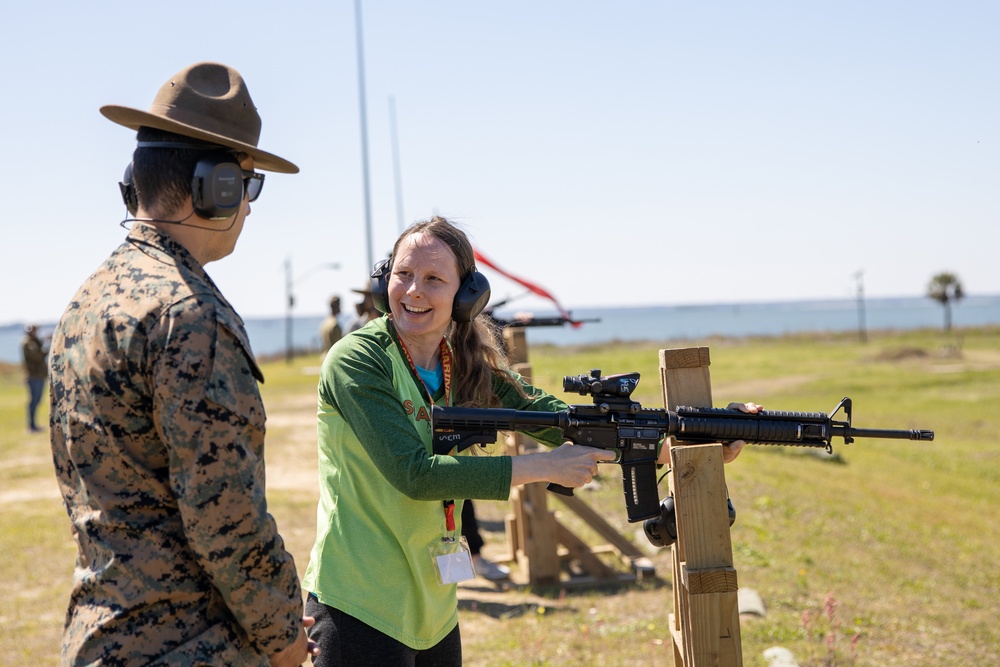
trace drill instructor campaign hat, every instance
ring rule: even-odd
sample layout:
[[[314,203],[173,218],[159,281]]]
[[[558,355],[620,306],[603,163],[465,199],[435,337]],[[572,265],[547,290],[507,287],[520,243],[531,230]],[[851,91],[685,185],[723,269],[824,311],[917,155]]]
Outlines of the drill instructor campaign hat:
[[[254,158],[255,169],[284,173],[296,173],[300,170],[295,164],[257,148],[262,123],[242,77],[234,68],[217,63],[201,62],[186,68],[176,74],[160,88],[148,112],[117,105],[103,105],[99,111],[111,121],[135,130],[142,126],[163,130],[246,153]]]

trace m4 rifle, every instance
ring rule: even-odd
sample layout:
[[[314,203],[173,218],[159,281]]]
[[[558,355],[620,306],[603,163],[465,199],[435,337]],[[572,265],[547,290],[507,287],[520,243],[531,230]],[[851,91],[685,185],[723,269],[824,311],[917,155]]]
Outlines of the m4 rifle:
[[[606,376],[594,369],[590,374],[564,377],[564,391],[593,396],[593,404],[571,405],[565,410],[555,412],[432,406],[435,454],[457,453],[473,445],[495,443],[498,431],[522,431],[528,435],[540,429],[557,428],[571,443],[617,451],[617,460],[623,470],[623,487],[629,523],[661,516],[657,487],[656,462],[661,441],[670,435],[685,443],[712,443],[742,440],[749,444],[816,447],[832,452],[833,438],[842,438],[845,445],[859,438],[882,438],[929,441],[934,439],[934,431],[854,428],[851,423],[852,401],[845,396],[831,413],[762,410],[752,414],[729,408],[697,408],[681,406],[674,410],[644,408],[630,397],[641,378],[638,372]],[[573,495],[572,488],[549,484],[549,490],[565,495]],[[845,417],[840,420],[834,419],[841,410]]]

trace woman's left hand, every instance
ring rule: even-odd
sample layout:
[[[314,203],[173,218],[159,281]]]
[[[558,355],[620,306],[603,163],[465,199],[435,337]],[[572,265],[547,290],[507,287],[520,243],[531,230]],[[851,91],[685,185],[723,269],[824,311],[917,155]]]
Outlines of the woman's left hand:
[[[723,444],[723,462],[728,463],[732,462],[738,457],[746,443],[742,440],[738,440]],[[734,409],[749,414],[755,414],[762,410],[763,406],[750,402],[745,403],[733,402],[726,407],[729,409]]]

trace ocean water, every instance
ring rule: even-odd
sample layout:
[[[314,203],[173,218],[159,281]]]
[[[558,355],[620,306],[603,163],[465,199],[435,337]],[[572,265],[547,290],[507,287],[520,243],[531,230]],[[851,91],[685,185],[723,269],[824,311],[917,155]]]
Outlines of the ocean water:
[[[855,299],[794,302],[573,309],[573,318],[589,321],[578,327],[564,326],[530,327],[527,331],[528,343],[566,345],[597,344],[615,341],[640,341],[697,340],[717,336],[777,335],[793,333],[859,331],[862,311]],[[863,313],[866,330],[905,330],[944,327],[944,308],[927,297],[871,298],[864,301]],[[286,353],[288,345],[287,320],[279,318],[248,318],[245,323],[252,347],[257,356],[279,356]],[[966,297],[952,307],[952,322],[955,327],[1000,324],[1000,295]],[[297,350],[314,350],[319,348],[319,326],[323,316],[293,317],[291,329],[291,346]],[[0,362],[19,363],[23,324],[0,326]],[[39,326],[43,334],[52,330],[54,323]],[[539,311],[537,317],[551,317],[557,313]],[[496,313],[498,317],[513,316],[501,309]]]

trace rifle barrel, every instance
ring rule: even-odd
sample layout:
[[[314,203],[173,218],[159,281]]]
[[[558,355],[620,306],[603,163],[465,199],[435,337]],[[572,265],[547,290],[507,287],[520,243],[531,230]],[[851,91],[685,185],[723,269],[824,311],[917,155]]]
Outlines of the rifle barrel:
[[[850,433],[851,437],[864,438],[875,438],[898,439],[921,441],[934,441],[934,431],[928,430],[913,429],[905,430],[860,428],[851,428]]]

